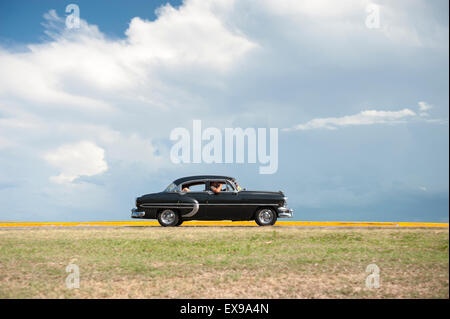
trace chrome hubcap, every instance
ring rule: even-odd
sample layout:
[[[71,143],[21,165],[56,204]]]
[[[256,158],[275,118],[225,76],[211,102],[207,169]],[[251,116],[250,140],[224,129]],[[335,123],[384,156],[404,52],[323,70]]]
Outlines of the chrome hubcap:
[[[269,209],[263,209],[265,210],[261,210],[259,214],[259,218],[260,222],[264,224],[268,224],[272,221],[273,217],[273,212]]]
[[[166,210],[161,213],[161,221],[165,224],[170,224],[174,222],[175,218],[176,217],[174,212],[171,210]]]

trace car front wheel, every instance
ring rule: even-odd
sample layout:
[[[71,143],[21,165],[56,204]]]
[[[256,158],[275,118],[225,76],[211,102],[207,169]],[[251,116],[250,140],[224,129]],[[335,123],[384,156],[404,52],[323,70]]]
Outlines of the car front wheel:
[[[262,208],[257,211],[255,219],[256,223],[260,226],[269,226],[274,225],[277,219],[277,217],[273,209],[269,208]]]
[[[178,213],[172,210],[168,209],[161,211],[158,215],[158,222],[159,222],[161,226],[166,227],[176,226],[179,224],[180,220]]]

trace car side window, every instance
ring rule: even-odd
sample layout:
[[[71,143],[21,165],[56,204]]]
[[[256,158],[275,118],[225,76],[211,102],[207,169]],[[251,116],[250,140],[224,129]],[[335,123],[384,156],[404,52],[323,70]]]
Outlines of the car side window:
[[[223,181],[214,181],[212,182],[211,183],[211,184],[215,182],[223,185],[222,186],[220,193],[221,192],[232,192],[233,190],[233,189],[227,182]]]
[[[198,182],[196,183],[186,183],[182,185],[181,189],[185,192],[204,192],[206,189],[206,183],[204,182]]]

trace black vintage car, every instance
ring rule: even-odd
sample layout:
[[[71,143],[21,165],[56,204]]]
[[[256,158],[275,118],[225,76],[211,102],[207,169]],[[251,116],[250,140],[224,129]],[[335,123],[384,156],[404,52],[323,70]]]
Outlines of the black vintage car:
[[[136,199],[136,208],[132,209],[131,218],[157,219],[162,226],[178,226],[188,220],[230,220],[234,221],[253,220],[260,226],[267,226],[275,224],[277,218],[288,217],[293,217],[293,210],[286,207],[287,198],[282,192],[250,191],[241,188],[235,179],[227,176],[207,175],[203,176],[193,176],[177,179],[162,192],[144,195]]]

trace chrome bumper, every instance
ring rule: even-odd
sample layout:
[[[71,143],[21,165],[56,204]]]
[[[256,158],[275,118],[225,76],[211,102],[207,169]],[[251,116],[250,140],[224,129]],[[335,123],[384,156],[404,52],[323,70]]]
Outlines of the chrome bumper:
[[[145,216],[145,212],[139,212],[135,211],[138,209],[134,208],[132,209],[131,210],[131,217],[134,218],[141,218]]]
[[[278,218],[292,218],[293,216],[293,209],[291,209],[284,207],[278,207],[277,211],[278,213]]]

